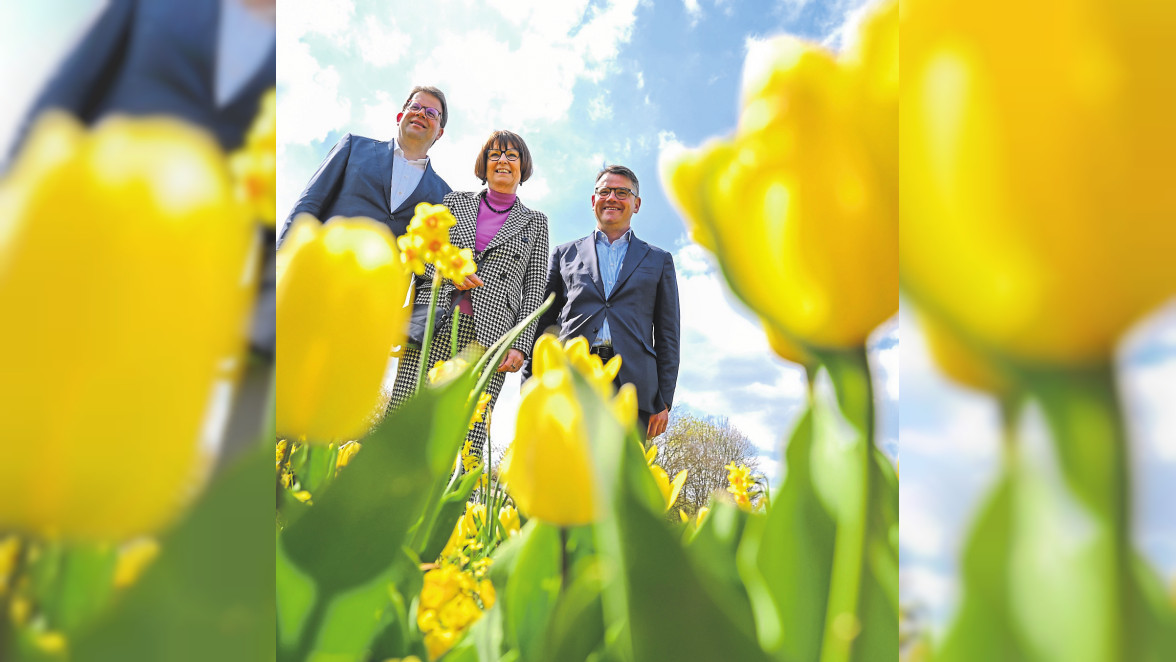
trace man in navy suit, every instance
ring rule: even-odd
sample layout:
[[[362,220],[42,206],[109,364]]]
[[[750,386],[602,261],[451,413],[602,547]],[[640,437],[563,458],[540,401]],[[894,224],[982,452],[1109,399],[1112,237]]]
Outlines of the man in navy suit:
[[[665,432],[674,395],[679,365],[679,340],[680,314],[676,275],[671,254],[636,237],[630,226],[632,217],[641,207],[637,177],[627,166],[609,165],[598,173],[592,201],[597,229],[589,236],[556,247],[550,259],[547,294],[555,293],[555,301],[540,320],[540,330],[556,325],[561,340],[578,336],[587,337],[592,351],[606,361],[616,354],[622,357],[617,383],[633,383],[637,389],[640,423],[648,439]]]
[[[288,217],[282,231],[282,238],[298,214],[309,213],[324,222],[335,216],[365,216],[387,224],[396,236],[404,233],[420,201],[438,204],[451,189],[434,171],[427,155],[429,148],[443,135],[448,116],[444,93],[434,87],[418,86],[413,88],[396,119],[399,127],[396,140],[381,141],[348,133],[333,148],[312,178]]]

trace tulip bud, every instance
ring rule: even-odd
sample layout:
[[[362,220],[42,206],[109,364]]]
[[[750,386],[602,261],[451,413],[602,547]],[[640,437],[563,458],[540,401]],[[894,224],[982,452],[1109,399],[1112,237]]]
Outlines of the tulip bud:
[[[86,539],[124,539],[155,531],[169,522],[198,485],[220,434],[216,421],[223,418],[244,347],[255,281],[250,258],[256,234],[244,207],[235,199],[225,157],[210,135],[175,120],[111,118],[89,131],[65,115],[49,114],[39,119],[13,169],[0,184],[0,347],[6,348],[0,371],[0,455],[11,470],[0,483],[0,529],[21,529],[44,535]]]
[[[403,304],[410,279],[400,259],[390,229],[372,219],[336,217],[323,226],[308,215],[299,216],[279,252],[277,292],[277,434],[319,442],[342,441],[363,438],[382,408],[381,387],[391,348],[404,340],[406,319]]]

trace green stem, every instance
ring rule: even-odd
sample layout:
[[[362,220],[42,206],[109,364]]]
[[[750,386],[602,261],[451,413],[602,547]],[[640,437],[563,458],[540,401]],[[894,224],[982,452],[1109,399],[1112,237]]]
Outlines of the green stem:
[[[426,325],[422,341],[420,356],[417,389],[422,388],[426,382],[428,370],[428,364],[431,347],[438,298],[441,281],[440,271],[434,270],[434,276],[432,281],[429,306],[426,321]]]
[[[854,659],[853,646],[863,627],[861,612],[861,588],[864,579],[869,520],[869,505],[877,487],[871,479],[874,423],[873,393],[865,347],[852,350],[822,353],[818,358],[828,371],[834,387],[841,414],[857,433],[853,447],[845,451],[853,454],[852,466],[859,488],[853,495],[847,494],[838,518],[823,643],[821,651],[821,662],[847,662]],[[871,624],[875,627],[885,624]]]
[[[1089,368],[1035,372],[1025,374],[1028,387],[1041,404],[1068,488],[1095,519],[1099,531],[1110,538],[1111,560],[1106,575],[1114,580],[1113,603],[1106,605],[1105,612],[1110,629],[1110,648],[1106,659],[1125,660],[1142,659],[1138,638],[1128,633],[1142,616],[1134,598],[1131,542],[1131,485],[1128,445],[1113,367],[1109,363]]]

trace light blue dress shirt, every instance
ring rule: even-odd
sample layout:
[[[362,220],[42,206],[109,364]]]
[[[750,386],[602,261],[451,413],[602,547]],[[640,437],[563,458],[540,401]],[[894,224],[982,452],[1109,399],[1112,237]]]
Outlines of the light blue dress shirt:
[[[610,243],[607,236],[600,230],[594,231],[596,252],[599,270],[603,281],[606,297],[610,296],[618,278],[629,244],[632,233],[630,229],[615,241]],[[611,333],[607,315],[595,340],[591,345],[611,345]]]
[[[428,162],[428,157],[416,160],[406,160],[402,149],[397,142],[393,157],[393,169],[390,192],[390,210],[395,211],[412,193],[421,181]]]

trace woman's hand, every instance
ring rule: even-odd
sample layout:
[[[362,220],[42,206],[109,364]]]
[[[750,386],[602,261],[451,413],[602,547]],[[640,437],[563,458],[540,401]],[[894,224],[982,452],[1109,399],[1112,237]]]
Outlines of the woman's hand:
[[[511,348],[496,371],[498,372],[516,372],[521,369],[525,360],[523,353],[518,350]]]
[[[476,275],[471,275],[459,282],[455,280],[454,285],[458,290],[465,291],[476,287],[483,286],[484,282]]]

